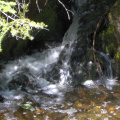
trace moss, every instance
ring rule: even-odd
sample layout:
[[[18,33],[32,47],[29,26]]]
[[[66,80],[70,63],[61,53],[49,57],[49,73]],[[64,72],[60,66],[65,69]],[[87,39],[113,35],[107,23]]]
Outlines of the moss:
[[[14,42],[16,43],[14,49],[11,50],[11,53],[12,55],[17,57],[21,55],[23,51],[27,48],[27,44],[28,40],[19,40],[19,43],[18,41]]]
[[[117,42],[116,38],[114,34],[115,33],[115,29],[114,28],[112,24],[108,29],[107,31],[103,31],[100,35],[100,37],[102,41],[102,46],[103,44],[102,49],[108,53],[115,53],[116,52]]]
[[[112,8],[111,7],[110,14],[112,15],[111,18],[112,19],[116,17],[119,17],[120,15],[120,6],[119,8],[120,4],[120,0],[118,0]]]
[[[115,5],[111,8],[109,15],[109,20],[110,22],[109,26],[107,30],[102,32],[100,35],[100,39],[102,40],[103,46],[102,45],[103,49],[104,50],[108,53],[112,53],[116,54],[118,50],[118,48],[120,44],[120,39],[119,41],[120,35],[120,31],[117,29],[119,29],[118,22],[119,24],[120,11],[119,13],[120,9],[119,7],[120,1],[120,0],[118,0]]]
[[[118,76],[120,76],[119,74],[120,68],[117,66],[120,66],[120,20],[119,22],[120,18],[120,6],[119,8],[120,4],[120,0],[118,0],[115,4],[110,10],[109,16],[108,14],[109,20],[110,22],[108,27],[106,31],[105,29],[102,33],[101,32],[99,36],[101,40],[102,44],[102,49],[111,56],[111,59],[112,57],[114,62],[115,60],[114,69],[116,75],[116,72]]]
[[[53,11],[49,8],[48,8],[44,10],[40,15],[36,17],[36,21],[40,20],[38,21],[44,21],[46,25],[47,23],[48,26],[48,30],[49,28],[50,32],[54,30],[55,28],[56,23],[57,19],[56,21],[57,17],[57,15],[55,11]],[[46,31],[41,31],[40,35],[41,34],[45,36],[46,36],[47,33],[48,35],[48,32]]]
[[[0,60],[4,60],[7,61],[13,57],[17,57],[21,55],[23,51],[27,48],[27,44],[28,40],[17,40],[14,38],[11,38],[4,40],[2,44],[2,48],[3,50],[0,54]]]
[[[119,46],[116,53],[115,58],[117,62],[120,62],[120,46]]]

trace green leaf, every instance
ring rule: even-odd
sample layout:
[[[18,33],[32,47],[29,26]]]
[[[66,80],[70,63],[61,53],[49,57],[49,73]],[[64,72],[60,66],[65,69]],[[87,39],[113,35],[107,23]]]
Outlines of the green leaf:
[[[35,37],[31,35],[31,33],[33,29],[33,28],[38,29],[43,29],[48,26],[46,25],[42,22],[40,23],[41,22],[36,22],[31,20],[27,18],[24,18],[24,16],[23,12],[16,11],[14,8],[15,8],[16,4],[17,3],[13,2],[0,1],[0,10],[2,15],[0,17],[0,51],[2,51],[1,45],[2,41],[6,35],[6,33],[10,32],[13,38],[14,37],[18,37],[23,39],[27,39],[27,38],[31,40],[35,39],[33,38]],[[28,6],[27,4],[23,4],[21,8],[26,12],[28,11]],[[12,17],[13,15],[13,19]]]

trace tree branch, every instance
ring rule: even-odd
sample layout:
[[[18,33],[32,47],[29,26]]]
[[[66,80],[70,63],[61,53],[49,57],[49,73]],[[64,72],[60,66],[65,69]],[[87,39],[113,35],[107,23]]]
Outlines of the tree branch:
[[[70,20],[70,16],[69,12],[72,12],[70,13],[75,14],[73,12],[67,9],[63,3],[59,0],[57,1],[63,6],[67,13],[68,17],[69,21]]]

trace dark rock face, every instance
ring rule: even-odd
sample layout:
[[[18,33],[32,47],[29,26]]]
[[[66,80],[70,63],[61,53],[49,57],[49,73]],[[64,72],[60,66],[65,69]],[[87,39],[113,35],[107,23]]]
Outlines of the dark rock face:
[[[56,46],[56,43],[61,43],[62,41],[62,37],[63,39],[64,34],[68,28],[71,23],[72,17],[71,15],[71,20],[68,20],[67,15],[67,14],[64,7],[57,1],[55,0],[51,0],[53,1],[47,1],[47,3],[46,3],[42,1],[43,2],[42,7],[39,1],[40,8],[42,8],[39,14],[37,7],[36,6],[36,5],[36,3],[30,5],[30,9],[31,9],[30,13],[28,13],[28,17],[36,21],[37,22],[41,22],[39,21],[46,23],[44,24],[48,25],[48,27],[49,31],[45,30],[40,31],[38,34],[36,34],[34,41],[29,41],[29,47],[34,48],[39,48],[37,49],[43,48],[47,48],[47,44],[52,44],[53,42]],[[70,2],[63,1],[63,2],[68,9],[71,9],[71,5]],[[32,10],[36,7],[35,12],[34,10]],[[34,14],[36,13],[37,15]]]
[[[4,99],[0,94],[0,102],[3,102],[4,100]]]
[[[15,75],[12,80],[8,83],[8,86],[9,90],[17,90],[18,89],[25,90],[28,85],[29,87],[30,82],[29,77],[27,77],[24,73],[20,73],[20,74]]]
[[[105,0],[102,1],[98,0],[99,1],[94,0],[90,0],[87,3],[79,8],[76,4],[75,7],[76,10],[77,8],[79,15],[79,19],[80,17],[79,24],[78,37],[74,42],[71,47],[68,45],[67,44],[61,53],[58,61],[51,72],[49,73],[51,77],[51,81],[56,80],[60,80],[60,70],[62,70],[65,72],[62,74],[67,74],[67,71],[69,71],[71,76],[70,76],[66,79],[71,79],[73,82],[73,84],[79,84],[85,80],[89,80],[90,79],[95,80],[100,77],[97,71],[96,65],[94,62],[94,58],[92,48],[91,48],[93,40],[93,34],[96,29],[96,26],[101,16],[107,11],[108,11],[115,2],[115,1],[110,2],[109,0],[105,1]],[[99,45],[98,43],[100,42],[98,38],[98,35],[105,29],[104,25],[100,25],[103,26],[99,30],[97,34],[96,44],[95,47],[98,52],[102,52],[98,50],[102,50],[101,46],[101,42]],[[106,63],[104,57],[99,54],[97,54],[97,58],[98,57],[100,61],[104,61],[103,66],[102,68],[104,72],[106,69]],[[71,49],[71,55],[69,56],[67,52],[68,52],[68,49]],[[68,65],[66,68],[64,65],[66,62]],[[67,61],[68,57],[70,59]],[[47,76],[48,80],[50,79]],[[104,21],[103,24],[105,23]],[[102,6],[104,7],[101,7]]]
[[[88,79],[96,80],[99,76],[97,70],[96,65],[94,62],[94,58],[92,48],[93,36],[90,34],[93,33],[96,29],[97,24],[101,16],[107,11],[108,11],[115,2],[106,1],[102,0],[104,1],[97,0],[99,1],[92,0],[88,0],[90,1],[88,2],[80,8],[78,8],[79,13],[80,17],[79,23],[80,23],[78,34],[78,38],[74,44],[74,49],[71,56],[71,67],[74,74],[73,75],[73,79],[75,78],[74,82],[78,82],[78,83]],[[97,52],[102,52],[99,50],[102,50],[101,46],[101,42],[98,39],[98,35],[105,29],[104,25],[100,24],[101,28],[98,32],[96,36],[96,40],[95,49],[99,51]],[[104,58],[100,54],[96,54],[100,61],[104,61],[104,62],[102,66],[106,66],[106,63]],[[91,38],[89,36],[91,35]],[[100,7],[103,6],[102,8]]]
[[[22,56],[23,52],[27,49],[28,40],[20,40],[22,39],[18,40],[17,40],[14,38],[9,37],[8,39],[3,40],[2,44],[2,48],[3,50],[4,51],[0,52],[0,60],[8,61],[9,60],[13,58],[18,58],[21,54]]]
[[[110,10],[109,15],[108,13],[109,24],[106,30],[102,31],[100,35],[99,34],[99,38],[102,42],[102,48],[105,52],[109,54],[109,55],[112,59],[113,63],[112,65],[113,69],[113,74],[118,77],[119,80],[120,76],[120,73],[119,75],[120,71],[120,38],[119,40],[120,36],[120,31],[119,27],[120,21],[119,22],[120,16],[120,9],[119,4],[120,6],[120,0],[118,0],[113,6]]]

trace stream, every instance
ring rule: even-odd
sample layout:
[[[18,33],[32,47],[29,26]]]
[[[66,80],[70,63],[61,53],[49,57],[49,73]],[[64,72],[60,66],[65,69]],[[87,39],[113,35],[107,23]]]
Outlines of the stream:
[[[3,67],[0,71],[0,120],[120,120],[120,92],[119,81],[116,80],[113,75],[111,65],[111,61],[107,55],[103,52],[99,52],[99,53],[105,61],[106,69],[104,74],[109,80],[109,81],[103,77],[103,81],[100,80],[99,74],[95,72],[97,75],[95,76],[93,75],[91,66],[93,64],[91,60],[83,61],[88,56],[86,53],[86,57],[80,57],[78,56],[84,56],[86,52],[83,51],[81,46],[80,50],[75,47],[78,45],[78,37],[82,42],[82,37],[84,29],[82,28],[83,24],[79,22],[81,19],[88,11],[84,11],[84,13],[80,14],[79,9],[73,10],[74,14],[73,21],[63,38],[62,44],[53,48],[48,49],[41,52],[33,51],[32,55],[25,55],[13,61],[9,61],[7,64],[3,63],[0,64]],[[74,2],[78,5],[77,7],[79,8],[86,4],[86,0],[81,1],[77,0]],[[76,33],[81,30],[81,34]],[[96,79],[93,80],[91,76]],[[77,49],[78,53],[75,53]],[[93,7],[93,5],[90,6]]]

